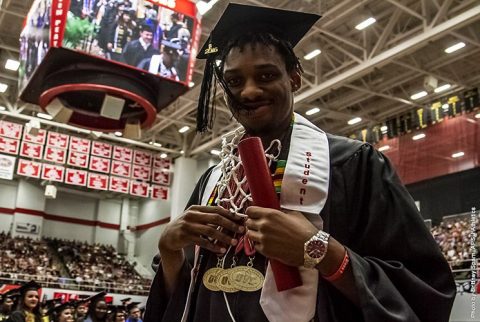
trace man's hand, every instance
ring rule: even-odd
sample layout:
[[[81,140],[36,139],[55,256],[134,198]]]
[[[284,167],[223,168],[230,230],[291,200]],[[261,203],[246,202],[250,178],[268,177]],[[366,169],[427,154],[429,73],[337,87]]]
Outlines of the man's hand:
[[[247,228],[247,235],[255,244],[256,250],[266,257],[278,260],[290,266],[302,266],[304,262],[304,243],[319,231],[301,212],[295,211],[288,211],[288,213],[273,209],[252,206],[247,209],[246,214],[248,218],[245,223]]]
[[[226,248],[230,245],[235,246],[238,241],[230,236],[227,232],[239,233],[244,231],[244,227],[238,223],[241,218],[218,206],[201,206],[195,205],[190,207],[178,218],[167,225],[159,241],[159,251],[174,252],[180,251],[187,246],[195,244],[207,249],[212,252],[217,253],[226,253]],[[223,228],[222,230],[216,228],[218,227]]]

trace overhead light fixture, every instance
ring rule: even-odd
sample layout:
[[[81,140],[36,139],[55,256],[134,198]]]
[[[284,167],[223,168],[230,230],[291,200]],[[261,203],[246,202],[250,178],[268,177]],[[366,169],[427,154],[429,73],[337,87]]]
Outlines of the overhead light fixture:
[[[181,150],[180,153],[181,154],[183,155],[185,153],[184,150]]]
[[[419,99],[428,95],[429,94],[425,91],[421,91],[421,92],[416,93],[410,96],[412,97],[409,97],[413,100],[415,100]]]
[[[0,93],[2,93],[6,92],[8,88],[8,84],[2,83],[0,83]]]
[[[316,107],[314,108],[313,108],[309,110],[306,112],[304,113],[309,116],[317,113],[320,111],[320,108]]]
[[[50,115],[45,113],[38,112],[40,113],[37,113],[37,117],[48,120],[52,120],[54,118]]]
[[[372,17],[369,18],[363,21],[357,25],[356,24],[355,29],[360,30],[362,30],[366,28],[376,22],[376,19]]]
[[[0,106],[0,111],[5,111],[6,109],[6,107],[4,106]]]
[[[449,54],[454,52],[466,46],[467,45],[463,42],[459,42],[445,49],[445,53]]]
[[[450,88],[452,86],[449,84],[446,84],[442,85],[434,89],[435,94],[436,93],[439,93],[446,90]]]
[[[166,153],[162,153],[161,155],[160,153],[160,158],[164,159],[167,158],[168,155]]]
[[[458,158],[464,156],[464,152],[460,151],[461,152],[454,153],[452,154],[452,158]]]
[[[189,82],[188,86],[191,88],[193,88],[195,85],[195,83],[193,82]]]
[[[478,119],[480,119],[480,113],[477,113],[474,117]]]
[[[149,144],[157,147],[161,147],[163,145],[161,143],[153,142],[155,141],[150,141]]]
[[[190,128],[189,126],[184,126],[178,130],[179,133],[183,133],[187,132]]]
[[[381,152],[382,152],[387,150],[391,148],[390,147],[389,145],[385,145],[381,147],[377,150]]]
[[[362,119],[360,117],[356,117],[352,119],[347,122],[349,125],[353,125],[358,123],[361,122]]]
[[[124,134],[121,133],[123,132],[118,131],[114,132],[114,135],[118,137],[120,137]]]
[[[419,140],[424,138],[427,136],[423,133],[419,133],[421,134],[418,134],[412,137],[412,139],[416,141],[417,140]]]
[[[321,53],[321,50],[319,49],[315,49],[313,50],[304,56],[305,61],[306,60],[310,60],[317,56]]]
[[[385,124],[383,127],[382,125],[380,129],[382,133],[386,133],[388,130],[388,128]]]
[[[6,63],[5,64],[5,68],[9,70],[16,71],[17,71],[20,65],[20,62],[16,60],[11,59],[7,59]]]
[[[209,152],[213,155],[214,155],[218,156],[220,153],[220,151],[215,149],[213,149]]]

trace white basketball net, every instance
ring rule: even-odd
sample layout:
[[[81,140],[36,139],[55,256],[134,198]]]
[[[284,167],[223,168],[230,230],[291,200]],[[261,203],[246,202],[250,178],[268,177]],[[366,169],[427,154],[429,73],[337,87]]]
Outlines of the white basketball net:
[[[244,207],[247,201],[252,201],[251,194],[246,192],[242,187],[246,182],[246,175],[241,178],[238,177],[239,169],[243,166],[237,148],[240,141],[245,133],[244,128],[239,128],[233,133],[233,137],[228,143],[226,136],[222,140],[222,149],[219,155],[221,159],[221,168],[222,174],[220,179],[217,183],[217,195],[216,204],[221,206],[228,205],[228,210],[240,216],[245,217],[244,211],[245,211]],[[271,142],[269,146],[265,151],[265,156],[267,159],[268,166],[270,167],[272,162],[277,161],[281,150],[281,144],[280,140],[276,139]],[[235,184],[233,190],[230,184],[232,180]]]

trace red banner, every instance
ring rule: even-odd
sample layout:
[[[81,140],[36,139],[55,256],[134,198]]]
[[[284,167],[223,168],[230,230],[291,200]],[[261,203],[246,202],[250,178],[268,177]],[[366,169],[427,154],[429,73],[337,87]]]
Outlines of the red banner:
[[[152,191],[151,198],[153,199],[164,200],[168,200],[169,194],[169,188],[167,187],[155,185],[152,185]]]
[[[31,158],[40,159],[41,159],[43,154],[43,145],[31,143],[29,142],[24,141],[21,143],[20,156]]]
[[[44,159],[48,161],[54,162],[57,163],[64,164],[66,160],[67,151],[66,149],[58,148],[50,146],[47,146],[45,149]]]
[[[111,176],[110,178],[110,182],[109,189],[111,191],[128,194],[129,193],[130,181],[129,179]]]
[[[116,160],[112,160],[111,173],[112,174],[119,176],[130,178],[131,174],[131,163],[128,163]]]
[[[70,142],[70,150],[82,153],[89,153],[90,151],[91,140],[75,137],[71,137]]]
[[[35,178],[39,178],[41,173],[42,164],[37,162],[32,161],[23,159],[19,159],[18,165],[17,168],[17,174],[19,175],[31,177]]]
[[[43,164],[42,169],[42,173],[41,178],[45,180],[52,181],[63,182],[64,180],[65,168],[62,166],[53,165],[49,164]]]
[[[111,158],[112,154],[112,145],[106,143],[94,141],[92,144],[92,149],[91,154],[96,156],[108,158]]]
[[[75,151],[70,150],[67,162],[68,165],[84,168],[88,168],[89,155],[84,153],[80,153]]]
[[[130,192],[131,195],[147,198],[149,194],[149,186],[147,183],[143,182],[141,182],[131,181]]]
[[[16,155],[18,154],[19,149],[20,141],[15,139],[0,137],[0,152],[5,153]]]
[[[3,121],[0,120],[0,136],[2,136],[15,139],[19,139],[21,138],[23,126],[20,124]]]
[[[89,169],[93,171],[105,173],[109,173],[110,171],[110,159],[103,158],[95,156],[91,156],[90,159],[90,164]]]
[[[47,146],[50,146],[58,148],[67,149],[68,147],[69,139],[70,135],[60,133],[52,132],[48,131],[47,142]]]
[[[106,190],[108,189],[109,177],[108,175],[99,174],[95,173],[89,173],[88,176],[88,180],[87,187],[92,189],[101,190]]]
[[[82,186],[86,186],[87,180],[87,174],[88,172],[84,170],[73,169],[67,168],[66,170],[66,174],[65,183],[73,185]]]

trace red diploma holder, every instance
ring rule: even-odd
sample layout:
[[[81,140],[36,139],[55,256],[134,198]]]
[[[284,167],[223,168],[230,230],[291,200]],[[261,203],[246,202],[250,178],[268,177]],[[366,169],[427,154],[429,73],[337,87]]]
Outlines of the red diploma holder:
[[[188,0],[155,0],[135,1],[130,5],[116,1],[106,1],[34,0],[20,37],[19,94],[23,101],[38,105],[56,121],[103,132],[125,131],[127,127],[149,128],[155,120],[156,114],[189,89],[200,35],[200,28],[195,3]],[[163,68],[162,57],[167,54],[174,56],[175,61],[174,68]],[[149,44],[146,50],[141,44]]]
[[[251,137],[243,140],[238,144],[239,153],[242,161],[245,173],[252,197],[254,205],[267,208],[280,209],[280,205],[266,160],[262,143],[259,137]],[[289,266],[275,260],[270,260],[270,264],[273,272],[278,292],[294,288],[302,285],[301,277],[297,267]]]

